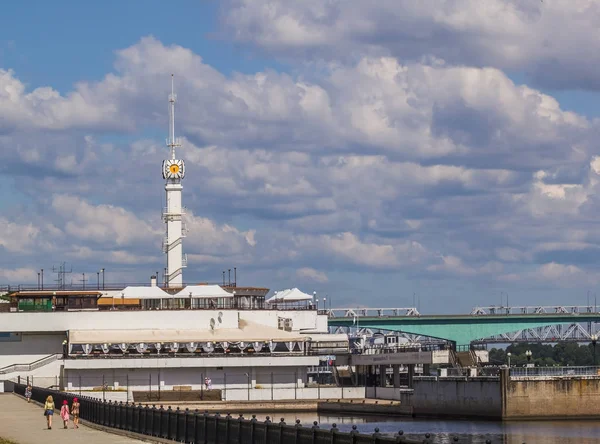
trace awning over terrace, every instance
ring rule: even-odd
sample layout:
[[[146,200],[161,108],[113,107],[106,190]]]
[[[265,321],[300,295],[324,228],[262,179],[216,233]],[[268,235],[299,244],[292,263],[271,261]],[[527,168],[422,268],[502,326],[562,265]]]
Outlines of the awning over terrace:
[[[174,297],[163,291],[160,287],[154,286],[128,286],[120,292],[116,292],[111,296],[116,299],[120,298],[129,299],[136,299],[140,300],[153,299],[165,299]]]
[[[177,342],[181,343],[190,342],[228,342],[233,343],[242,341],[247,342],[304,342],[311,339],[305,335],[289,332],[266,326],[245,321],[240,321],[240,329],[219,329],[211,330],[205,329],[191,330],[159,329],[129,330],[69,330],[69,344],[89,344],[144,343]]]
[[[270,304],[277,303],[286,303],[308,301],[312,301],[313,296],[305,293],[296,288],[275,292],[274,296],[265,301]]]
[[[219,285],[192,285],[186,287],[174,295],[174,297],[179,298],[188,298],[190,297],[194,299],[199,298],[232,298],[233,294],[226,291]]]

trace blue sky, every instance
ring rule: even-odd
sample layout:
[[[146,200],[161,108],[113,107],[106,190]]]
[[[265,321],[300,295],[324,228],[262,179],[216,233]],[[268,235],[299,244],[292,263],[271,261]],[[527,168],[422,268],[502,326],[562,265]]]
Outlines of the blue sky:
[[[113,71],[114,55],[115,50],[126,47],[136,42],[143,36],[153,35],[166,45],[186,42],[185,46],[202,56],[205,61],[227,75],[233,71],[250,73],[262,70],[267,67],[280,68],[281,64],[274,59],[264,58],[242,51],[236,43],[226,39],[226,33],[220,28],[218,2],[211,0],[202,1],[182,0],[168,4],[155,0],[144,2],[122,2],[111,0],[102,3],[86,2],[65,2],[62,6],[39,0],[27,2],[10,2],[3,7],[6,16],[16,20],[7,20],[0,31],[2,46],[0,57],[3,65],[15,70],[19,76],[30,88],[51,85],[60,92],[68,92],[76,82],[99,80],[107,73]]]
[[[500,294],[509,293],[511,300],[529,304],[584,302],[600,283],[597,193],[600,176],[598,140],[600,38],[595,37],[599,13],[592,0],[580,0],[576,9],[565,3],[466,0],[381,1],[369,6],[358,0],[301,2],[229,0],[162,2],[12,2],[3,8],[8,20],[0,30],[0,153],[4,179],[0,185],[0,283],[36,282],[36,271],[65,260],[79,273],[107,268],[107,279],[145,282],[151,273],[164,267],[160,244],[164,229],[159,216],[164,191],[159,165],[166,155],[167,105],[170,72],[176,75],[178,134],[185,139],[181,154],[186,161],[184,200],[189,209],[186,281],[219,281],[222,270],[238,266],[240,283],[279,289],[292,286],[329,295],[336,305],[407,306],[417,293],[423,312],[455,312],[500,302]]]

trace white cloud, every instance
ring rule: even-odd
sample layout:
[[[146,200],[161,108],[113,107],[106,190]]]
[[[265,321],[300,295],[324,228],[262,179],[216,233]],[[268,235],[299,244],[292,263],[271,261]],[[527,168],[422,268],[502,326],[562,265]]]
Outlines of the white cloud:
[[[317,282],[321,283],[325,283],[329,280],[327,276],[324,272],[308,267],[304,267],[296,270],[296,275],[298,278],[311,280]]]
[[[37,274],[38,270],[34,270],[30,268],[23,267],[23,268],[8,269],[4,269],[0,268],[0,279],[9,282],[34,282],[37,278]]]
[[[56,214],[65,221],[65,233],[78,239],[94,243],[100,243],[118,246],[124,246],[136,243],[152,242],[157,243],[161,232],[136,216],[123,208],[105,204],[93,205],[78,197],[69,195],[54,195],[52,199],[52,207]]]
[[[432,278],[522,282],[534,264],[555,262],[588,272],[590,251],[600,245],[592,221],[597,220],[598,166],[596,142],[599,122],[565,111],[554,98],[529,87],[515,85],[502,70],[417,61],[362,50],[351,63],[307,67],[311,75],[265,72],[224,76],[191,51],[147,38],[117,53],[115,72],[99,82],[83,82],[62,96],[48,88],[29,92],[13,73],[4,73],[2,94],[12,105],[0,104],[0,168],[8,179],[9,192],[25,194],[0,220],[7,228],[0,236],[0,246],[18,256],[13,267],[35,268],[41,251],[54,261],[65,258],[96,270],[98,261],[116,264],[114,277],[133,273],[146,279],[149,267],[160,269],[164,259],[159,246],[165,230],[159,216],[164,195],[159,163],[167,153],[160,140],[143,132],[143,128],[167,128],[165,101],[171,67],[175,67],[178,101],[177,130],[185,139],[180,152],[187,166],[183,197],[190,231],[184,245],[190,264],[185,277],[219,280],[221,267],[244,266],[251,276],[284,267],[299,276],[332,286],[332,272],[353,270],[349,292],[371,272],[388,272],[394,279]],[[434,251],[445,252],[441,260]]]
[[[512,71],[522,70],[530,73],[536,80],[547,84],[569,87],[600,87],[595,68],[599,61],[600,38],[596,31],[596,24],[600,18],[600,10],[595,0],[579,0],[568,2],[501,0],[447,0],[442,3],[436,0],[384,0],[372,3],[357,0],[324,2],[317,0],[290,2],[278,0],[228,0],[223,6],[227,31],[232,38],[243,44],[251,44],[291,60],[312,60],[316,59],[350,61],[363,54],[390,55],[406,60],[428,60],[435,64],[440,58],[455,65],[493,66]]]

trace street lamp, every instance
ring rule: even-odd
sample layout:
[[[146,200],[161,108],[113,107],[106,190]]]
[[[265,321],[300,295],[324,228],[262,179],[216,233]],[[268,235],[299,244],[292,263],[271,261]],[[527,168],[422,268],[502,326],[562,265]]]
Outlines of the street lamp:
[[[525,354],[527,358],[528,364],[531,360],[532,353],[531,350],[527,350],[525,353]]]
[[[104,291],[105,287],[105,270],[103,267],[100,271],[101,274],[102,272],[102,288]]]
[[[324,306],[324,310],[327,310],[327,298],[325,297],[323,298]]]
[[[511,363],[511,358],[512,354],[509,352],[507,354],[508,362],[508,366],[510,369]]]
[[[595,334],[594,333],[591,337],[593,348],[593,364],[595,367],[596,363],[596,346],[598,338],[599,337]]]

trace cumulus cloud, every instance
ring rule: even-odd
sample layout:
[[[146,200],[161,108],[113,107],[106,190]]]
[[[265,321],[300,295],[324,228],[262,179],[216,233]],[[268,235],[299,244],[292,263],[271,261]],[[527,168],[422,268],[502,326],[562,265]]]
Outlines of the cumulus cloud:
[[[451,279],[525,285],[529,271],[553,263],[587,272],[600,241],[591,221],[596,220],[600,162],[597,156],[598,122],[564,110],[556,99],[531,87],[515,84],[501,69],[430,62],[361,49],[350,63],[328,63],[310,75],[273,72],[223,75],[188,49],[148,37],[116,53],[115,72],[96,82],[81,82],[63,96],[50,89],[28,91],[12,72],[3,73],[0,104],[0,167],[10,181],[28,186],[9,185],[28,199],[26,207],[16,206],[0,220],[7,229],[0,236],[0,247],[20,259],[6,267],[33,268],[40,251],[51,253],[53,260],[68,259],[93,268],[105,261],[119,266],[112,276],[148,275],[147,269],[162,269],[161,240],[165,233],[160,214],[164,193],[159,164],[168,152],[145,128],[167,128],[166,107],[170,69],[175,66],[178,100],[177,129],[185,144],[179,152],[187,164],[183,196],[189,232],[184,244],[190,265],[185,274],[194,280],[220,280],[219,270],[239,265],[255,275],[284,267],[297,277],[340,289],[336,274],[351,271],[356,281],[367,273],[385,272],[402,279]],[[577,279],[564,281],[576,287]]]
[[[304,267],[296,270],[296,276],[301,279],[305,279],[320,283],[325,283],[329,280],[327,276],[324,272],[308,267]]]
[[[386,0],[370,3],[359,0],[322,2],[318,0],[295,2],[264,0],[229,0],[222,5],[226,31],[237,41],[289,59],[354,61],[365,54],[378,55],[390,55],[405,60],[437,62],[440,58],[454,65],[493,66],[506,70],[527,72],[538,83],[555,87],[600,89],[596,66],[600,62],[598,51],[600,40],[596,31],[596,24],[600,18],[600,8],[595,0],[579,0],[567,2],[549,2],[509,0],[444,0],[426,0],[415,2],[411,0]]]

